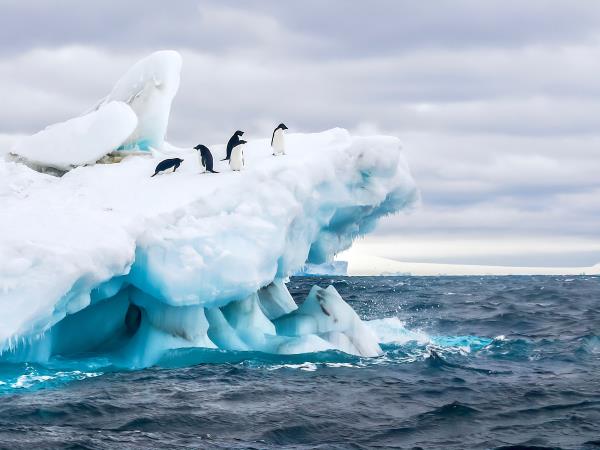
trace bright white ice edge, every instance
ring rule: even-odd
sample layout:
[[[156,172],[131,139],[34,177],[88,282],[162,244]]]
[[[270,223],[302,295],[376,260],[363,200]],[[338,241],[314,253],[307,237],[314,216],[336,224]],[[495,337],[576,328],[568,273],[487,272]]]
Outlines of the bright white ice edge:
[[[220,174],[201,174],[195,150],[174,148],[162,141],[180,62],[177,58],[150,58],[135,67],[92,114],[104,114],[112,103],[122,111],[133,110],[137,118],[136,129],[119,147],[154,148],[147,156],[129,156],[118,164],[101,164],[77,167],[59,178],[41,173],[16,162],[0,161],[0,196],[6,219],[0,223],[0,359],[44,362],[58,355],[101,354],[126,367],[143,367],[157,363],[169,350],[193,347],[250,350],[287,354],[333,349],[370,357],[381,353],[376,336],[332,288],[314,288],[302,306],[297,309],[283,282],[307,263],[318,264],[331,261],[335,254],[349,247],[355,238],[370,231],[380,217],[407,208],[417,199],[416,187],[401,153],[398,140],[391,137],[353,137],[340,128],[317,134],[288,134],[286,156],[272,157],[269,138],[249,142],[245,149],[247,169],[236,174],[220,161],[215,168]],[[54,167],[78,166],[81,154],[89,151],[81,132],[87,116],[63,124],[56,136],[49,130],[37,137],[36,154],[65,149],[60,165],[52,155],[47,165]],[[158,161],[167,155],[177,155],[185,160],[179,171],[150,178]],[[224,146],[211,146],[216,162],[224,157]],[[58,145],[63,138],[69,145]]]

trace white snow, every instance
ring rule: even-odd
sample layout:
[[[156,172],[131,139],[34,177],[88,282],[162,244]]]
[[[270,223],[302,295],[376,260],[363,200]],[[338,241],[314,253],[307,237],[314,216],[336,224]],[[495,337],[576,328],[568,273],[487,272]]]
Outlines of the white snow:
[[[79,165],[92,164],[105,155],[119,147],[136,128],[138,120],[132,109],[124,102],[112,101],[101,106],[98,110],[76,118],[52,125],[33,135],[21,139],[12,147],[11,152],[25,158],[28,162],[36,165],[66,170]]]

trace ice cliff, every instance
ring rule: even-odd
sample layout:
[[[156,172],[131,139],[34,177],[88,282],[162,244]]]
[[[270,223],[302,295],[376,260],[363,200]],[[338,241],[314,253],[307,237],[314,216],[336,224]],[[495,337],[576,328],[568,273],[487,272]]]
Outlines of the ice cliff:
[[[370,231],[380,217],[408,207],[416,198],[416,190],[397,139],[383,136],[353,137],[340,128],[314,134],[290,134],[287,138],[287,156],[271,157],[270,139],[248,140],[245,171],[233,173],[221,162],[215,168],[220,174],[201,174],[195,150],[174,148],[163,142],[171,102],[179,77],[180,60],[170,52],[159,52],[133,67],[95,111],[27,138],[13,149],[36,148],[21,156],[52,167],[76,167],[60,177],[43,174],[13,160],[0,161],[0,199],[4,219],[0,224],[0,360],[47,361],[56,356],[99,354],[122,366],[141,367],[159,363],[171,350],[192,347],[296,353],[333,349],[364,356],[380,354],[377,339],[333,288],[315,288],[298,308],[285,287],[286,278],[308,264],[330,263],[334,254],[349,247],[355,238]],[[82,165],[117,149],[154,148],[147,156],[130,155],[117,164]],[[150,178],[163,152],[177,155],[185,160],[178,172]],[[78,146],[91,133],[102,133],[112,124],[117,130],[108,134],[102,150]],[[224,146],[210,146],[217,161],[223,157]]]

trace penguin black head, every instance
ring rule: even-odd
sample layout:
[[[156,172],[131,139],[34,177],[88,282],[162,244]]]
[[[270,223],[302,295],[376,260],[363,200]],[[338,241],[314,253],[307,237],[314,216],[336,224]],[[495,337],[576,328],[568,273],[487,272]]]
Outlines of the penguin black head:
[[[243,131],[238,130],[233,134],[237,136],[241,136],[245,133]]]
[[[198,145],[194,147],[194,149],[199,150],[202,152],[203,151],[210,150],[207,147],[201,144],[198,144]]]
[[[281,123],[277,126],[276,130],[278,129],[287,130],[288,128],[285,124]]]
[[[174,158],[179,164],[183,162],[184,160],[180,158]]]

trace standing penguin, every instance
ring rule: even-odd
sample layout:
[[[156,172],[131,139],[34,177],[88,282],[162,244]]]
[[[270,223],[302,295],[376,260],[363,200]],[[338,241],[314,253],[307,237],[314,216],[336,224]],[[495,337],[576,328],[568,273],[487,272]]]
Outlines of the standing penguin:
[[[244,160],[243,147],[246,142],[245,140],[240,140],[236,146],[232,150],[230,160],[230,166],[233,171],[240,171],[244,166],[245,162]]]
[[[240,142],[240,138],[244,133],[243,131],[237,130],[231,137],[228,142],[227,144],[226,153],[226,157],[221,161],[230,160],[233,147],[234,148]]]
[[[199,161],[205,172],[219,173],[213,170],[213,159],[212,155],[210,151],[206,146],[199,144],[193,148],[199,151]]]
[[[278,155],[285,155],[285,150],[284,131],[289,128],[284,124],[282,123],[277,126],[273,132],[272,138],[271,145],[273,149],[273,155],[277,156]]]

